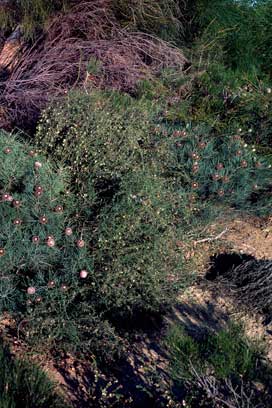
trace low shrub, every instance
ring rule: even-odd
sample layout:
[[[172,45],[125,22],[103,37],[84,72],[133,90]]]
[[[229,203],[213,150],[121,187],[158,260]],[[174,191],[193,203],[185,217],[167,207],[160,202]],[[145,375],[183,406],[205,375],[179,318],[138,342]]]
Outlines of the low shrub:
[[[160,1],[141,0],[137,2],[130,0],[114,0],[114,9],[118,19],[119,19],[129,28],[147,32],[158,35],[168,40],[171,39],[178,39],[183,30],[183,27],[181,19],[183,16],[183,11],[180,6],[179,2],[175,0]],[[183,7],[186,7],[185,1]]]
[[[262,363],[263,350],[261,345],[249,341],[243,333],[243,329],[238,325],[232,323],[217,333],[202,330],[202,336],[194,338],[185,332],[181,327],[175,326],[170,330],[167,341],[171,362],[171,371],[175,384],[186,393],[185,399],[191,408],[200,406],[211,407],[218,403],[223,407],[232,406],[255,406],[258,400],[260,407],[264,407],[271,403],[271,396],[267,393],[272,369]],[[258,381],[264,385],[263,391],[260,393],[253,382]]]
[[[231,69],[237,73],[257,73],[259,78],[264,78],[267,74],[271,79],[271,21],[270,17],[272,6],[271,0],[259,1],[253,2],[249,0],[241,0],[237,1],[233,0],[199,0],[197,4],[194,22],[194,29],[197,35],[206,45],[206,54],[209,55],[209,60],[215,59],[219,61],[218,56],[226,67]]]
[[[54,385],[45,374],[36,366],[29,362],[17,359],[12,356],[8,348],[1,343],[0,348],[0,404],[1,408],[18,408],[23,406],[25,408],[67,408],[70,406],[68,402],[63,400],[58,394]]]
[[[216,135],[209,127],[203,125],[182,127],[171,125],[162,125],[159,132],[167,132],[169,149],[170,154],[166,166],[176,184],[182,187],[195,202],[208,200],[232,206],[238,209],[246,209],[264,214],[269,212],[271,200],[271,165],[260,156],[257,156],[256,149],[247,145],[239,132],[235,134]]]
[[[58,104],[54,104],[43,113],[36,135],[36,142],[40,150],[68,168],[75,177],[75,181],[80,188],[85,189],[90,179],[97,185],[107,189],[129,171],[143,168],[147,159],[151,160],[152,150],[151,130],[154,125],[152,119],[156,113],[156,107],[151,103],[143,100],[135,101],[130,96],[121,94],[117,92],[107,92],[95,91],[88,95],[80,92],[70,94],[68,98]]]
[[[28,145],[23,143],[14,136],[2,133],[0,140],[0,190],[1,194],[0,211],[1,226],[0,239],[0,267],[1,271],[0,302],[1,311],[13,313],[18,323],[18,330],[22,332],[29,341],[43,344],[48,341],[49,346],[59,344],[74,349],[86,349],[86,344],[93,344],[95,338],[94,333],[100,326],[100,332],[96,340],[113,337],[112,331],[96,312],[95,304],[92,299],[92,293],[96,291],[92,256],[88,243],[91,240],[83,227],[79,209],[76,201],[72,194],[66,194],[70,186],[68,175],[60,168],[56,169],[42,157],[36,154]],[[19,323],[23,319],[24,325]]]
[[[97,232],[96,265],[104,280],[102,293],[96,301],[106,310],[108,309],[113,316],[127,316],[132,315],[134,311],[139,312],[147,311],[154,312],[162,310],[173,302],[178,288],[188,280],[188,276],[182,273],[182,253],[177,247],[176,243],[182,230],[178,228],[179,219],[179,197],[166,184],[165,180],[158,176],[144,171],[136,171],[123,176],[119,190],[110,206],[106,206],[100,213]]]
[[[185,101],[179,100],[167,109],[167,120],[183,122],[191,122],[195,124],[205,123],[220,133],[231,130],[236,131],[240,128],[242,128],[244,140],[248,143],[256,144],[265,147],[268,153],[271,145],[272,124],[271,109],[272,97],[271,82],[266,79],[260,81],[256,75],[249,75],[226,69],[224,65],[220,64],[211,64],[201,75],[197,75],[191,82],[189,91]]]
[[[97,358],[109,360],[124,351],[124,342],[118,333],[122,330],[122,319],[126,320],[139,314],[161,312],[173,302],[177,290],[188,283],[188,275],[182,272],[182,252],[176,244],[180,238],[183,228],[178,226],[181,213],[189,219],[190,210],[185,201],[180,205],[180,197],[154,169],[154,162],[150,159],[149,166],[143,166],[150,150],[140,146],[147,136],[142,126],[134,135],[129,114],[126,122],[131,144],[125,142],[126,135],[123,126],[114,121],[117,131],[108,147],[101,143],[101,152],[93,150],[97,139],[93,138],[94,145],[86,145],[94,155],[91,162],[93,170],[83,176],[85,196],[75,197],[71,191],[69,173],[65,174],[62,168],[56,169],[46,160],[32,151],[30,147],[11,135],[2,134],[0,142],[0,189],[2,200],[0,204],[1,230],[0,240],[1,290],[1,309],[13,314],[18,323],[18,330],[27,341],[36,345],[68,349],[74,352],[95,353]],[[110,199],[104,197],[101,188],[101,179],[108,182],[111,188]],[[117,178],[117,185],[110,184]],[[84,136],[88,143],[87,130]]]

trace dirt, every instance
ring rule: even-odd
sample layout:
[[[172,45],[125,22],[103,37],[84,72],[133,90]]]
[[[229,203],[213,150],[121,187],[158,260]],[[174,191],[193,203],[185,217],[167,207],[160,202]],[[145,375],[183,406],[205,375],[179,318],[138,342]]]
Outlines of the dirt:
[[[226,325],[230,320],[239,322],[243,324],[247,336],[253,340],[259,341],[265,344],[268,359],[272,362],[272,327],[264,326],[263,321],[263,316],[251,312],[245,307],[238,303],[234,293],[228,288],[217,281],[209,281],[205,279],[205,274],[209,267],[210,256],[217,253],[228,252],[234,252],[251,255],[258,259],[272,259],[272,217],[266,220],[253,217],[240,217],[232,220],[226,219],[222,220],[210,227],[207,232],[207,236],[210,241],[204,243],[194,244],[194,254],[198,259],[197,263],[200,265],[197,282],[179,297],[179,303],[174,311],[173,320],[181,322],[187,329],[195,332],[206,328],[218,330]],[[219,239],[215,238],[220,235],[220,231],[225,233]]]

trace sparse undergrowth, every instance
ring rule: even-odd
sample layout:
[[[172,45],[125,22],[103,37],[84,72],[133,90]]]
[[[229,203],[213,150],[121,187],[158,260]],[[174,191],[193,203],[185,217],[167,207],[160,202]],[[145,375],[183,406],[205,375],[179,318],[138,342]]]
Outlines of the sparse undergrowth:
[[[11,354],[8,348],[1,341],[0,350],[0,408],[18,408],[22,407],[27,408],[69,408],[70,404],[57,394],[56,387],[41,370],[32,363],[16,359]]]
[[[266,407],[271,404],[271,397],[269,389],[269,383],[271,376],[271,369],[262,363],[263,350],[261,345],[250,343],[243,333],[243,329],[234,323],[217,333],[205,331],[201,333],[195,333],[197,337],[193,338],[178,326],[173,327],[170,332],[167,341],[171,358],[172,375],[184,398],[187,407],[199,407],[198,403],[205,407],[213,407],[220,403],[222,407],[247,407],[251,406]],[[255,384],[258,381],[264,385],[264,390],[260,393]]]

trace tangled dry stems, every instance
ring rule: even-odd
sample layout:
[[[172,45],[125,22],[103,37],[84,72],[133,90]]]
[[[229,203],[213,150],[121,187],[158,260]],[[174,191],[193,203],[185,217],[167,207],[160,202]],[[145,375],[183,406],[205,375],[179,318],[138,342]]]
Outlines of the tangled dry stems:
[[[39,39],[33,46],[24,51],[17,65],[7,80],[0,82],[0,103],[1,109],[0,126],[5,126],[4,122],[21,127],[31,126],[36,122],[40,112],[46,105],[50,99],[65,95],[68,89],[78,86],[95,86],[103,88],[112,88],[131,93],[139,80],[159,73],[162,69],[171,67],[181,71],[186,63],[186,59],[180,50],[161,40],[150,35],[138,32],[131,32],[121,28],[112,11],[109,0],[95,0],[97,1],[79,3],[66,14],[60,14],[51,22],[44,37]],[[91,58],[100,61],[101,69],[98,76],[91,78],[86,76],[88,64]]]
[[[268,260],[250,260],[243,263],[235,268],[228,271],[222,278],[227,282],[231,282],[234,286],[235,292],[240,300],[249,306],[252,310],[266,314],[268,318],[272,319],[272,287],[271,283],[272,273],[272,261]]]

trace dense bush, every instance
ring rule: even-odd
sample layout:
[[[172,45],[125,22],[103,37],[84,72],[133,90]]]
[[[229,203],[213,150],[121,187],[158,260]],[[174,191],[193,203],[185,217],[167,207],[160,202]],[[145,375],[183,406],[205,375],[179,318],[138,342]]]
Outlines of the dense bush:
[[[162,124],[160,132],[166,132],[170,136],[168,140],[169,150],[168,162],[166,167],[174,179],[177,186],[183,187],[188,194],[197,202],[209,199],[212,202],[220,202],[226,205],[229,204],[237,208],[249,209],[264,214],[265,212],[269,214],[271,203],[271,165],[256,154],[256,149],[245,144],[239,132],[233,134],[215,135],[208,126],[191,126],[181,127]]]
[[[80,325],[84,326],[83,319],[79,316],[80,300],[87,303],[82,317],[88,308],[88,319],[95,327],[101,323],[96,315],[94,303],[86,301],[93,291],[93,262],[88,245],[89,239],[88,234],[82,228],[80,213],[72,196],[66,192],[70,184],[62,169],[54,170],[49,162],[34,153],[29,146],[22,143],[12,136],[1,133],[0,143],[0,183],[1,199],[0,208],[1,230],[0,236],[1,296],[1,311],[15,312],[15,316],[24,316],[29,323],[25,331],[31,340],[34,332],[45,339],[48,335],[49,341],[73,339],[74,346],[80,335]],[[89,295],[83,296],[87,289]]]
[[[0,5],[0,22],[1,28],[6,30],[15,28],[16,24],[21,24],[24,32],[25,36],[29,38],[34,36],[38,30],[42,29],[48,18],[52,13],[65,8],[69,1],[69,0],[9,0]]]
[[[114,9],[119,19],[128,27],[148,32],[159,35],[166,39],[178,39],[183,29],[183,27],[181,19],[183,15],[183,11],[178,1],[174,0],[160,1],[140,0],[136,2],[130,0],[114,0]],[[182,7],[186,8],[186,1]]]
[[[0,209],[1,227],[0,241],[1,245],[1,270],[3,278],[1,282],[1,309],[8,308],[16,311],[16,305],[26,302],[28,289],[32,287],[37,288],[34,299],[54,293],[55,289],[49,290],[47,285],[53,280],[59,287],[63,284],[70,284],[78,281],[78,274],[81,269],[88,269],[91,273],[93,266],[86,247],[79,248],[80,240],[86,239],[83,234],[73,230],[73,210],[70,206],[71,196],[67,194],[69,186],[64,169],[54,170],[50,164],[38,155],[30,148],[13,137],[2,133],[0,141],[0,155],[1,159],[0,170],[1,210]]]
[[[11,354],[7,347],[1,343],[0,348],[0,404],[1,408],[19,408],[23,406],[25,408],[68,408],[70,405],[61,398],[57,393],[54,385],[41,370],[32,363],[15,359]]]
[[[143,311],[148,310],[152,312],[161,310],[165,305],[171,304],[182,280],[186,280],[186,275],[182,274],[182,256],[176,245],[178,237],[177,225],[179,221],[179,197],[166,184],[165,180],[145,170],[129,173],[122,179],[119,190],[110,206],[106,206],[100,213],[99,219],[97,252],[98,256],[96,260],[99,264],[98,270],[106,277],[103,294],[98,302],[114,311],[119,315],[130,315],[134,310]]]
[[[272,100],[271,83],[267,80],[260,81],[255,75],[245,75],[225,68],[225,65],[218,64],[212,64],[200,75],[195,77],[190,84],[186,100],[179,100],[167,109],[167,118],[172,121],[179,121],[182,123],[190,121],[195,124],[201,123],[205,123],[220,133],[231,130],[236,131],[240,128],[242,128],[244,140],[248,143],[256,144],[264,147],[267,154],[271,145],[272,125],[271,106]]]
[[[126,319],[138,313],[162,311],[173,299],[179,286],[186,284],[187,275],[181,273],[182,263],[182,254],[176,243],[180,236],[176,226],[181,206],[176,195],[154,171],[151,160],[150,168],[140,169],[144,162],[143,157],[133,153],[133,143],[130,151],[131,161],[127,166],[126,144],[119,145],[120,141],[117,137],[110,149],[106,148],[106,154],[115,153],[115,144],[124,151],[124,156],[113,154],[117,161],[106,161],[107,156],[100,150],[99,163],[93,161],[96,176],[99,182],[100,171],[108,181],[119,177],[118,185],[111,192],[111,200],[96,200],[91,181],[85,185],[85,196],[76,199],[71,192],[67,195],[67,188],[71,188],[69,177],[64,175],[62,170],[54,170],[50,164],[12,136],[2,134],[0,142],[0,183],[2,199],[0,209],[2,227],[0,236],[1,250],[1,308],[14,314],[15,318],[24,319],[24,324],[18,328],[30,342],[39,340],[42,346],[47,342],[49,346],[61,346],[75,351],[94,352],[100,357],[110,359],[118,351],[122,350],[121,341],[114,327],[118,316]],[[103,205],[99,210],[98,204]]]
[[[197,9],[194,28],[198,37],[202,37],[200,41],[205,47],[205,54],[222,61],[226,67],[230,68],[237,72],[257,73],[261,77],[267,75],[271,76],[271,21],[270,17],[272,5],[271,0],[259,1],[253,2],[249,0],[241,0],[237,1],[231,0],[201,0],[197,2]]]
[[[145,161],[152,156],[152,147],[150,135],[153,124],[152,119],[156,113],[156,108],[154,104],[143,100],[135,101],[130,97],[116,92],[97,92],[88,95],[79,92],[70,94],[68,98],[58,104],[54,104],[45,111],[37,130],[36,141],[40,150],[49,155],[58,162],[63,164],[74,174],[76,183],[84,190],[90,179],[96,184],[102,184],[109,187],[129,171],[143,168]]]

